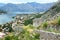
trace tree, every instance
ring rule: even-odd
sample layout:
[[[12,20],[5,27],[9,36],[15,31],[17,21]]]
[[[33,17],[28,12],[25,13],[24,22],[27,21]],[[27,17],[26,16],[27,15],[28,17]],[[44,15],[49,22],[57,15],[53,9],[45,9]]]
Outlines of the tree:
[[[33,24],[33,23],[32,19],[29,19],[24,21],[24,25]]]

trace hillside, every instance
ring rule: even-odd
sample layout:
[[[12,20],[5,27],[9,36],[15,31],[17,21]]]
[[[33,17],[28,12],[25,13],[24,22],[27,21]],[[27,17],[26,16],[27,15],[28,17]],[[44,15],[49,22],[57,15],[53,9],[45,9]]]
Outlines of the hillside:
[[[48,21],[56,19],[56,17],[59,17],[60,15],[59,16],[60,12],[60,3],[56,3],[54,6],[44,13],[44,14],[40,19],[41,22]]]
[[[5,10],[9,12],[42,12],[47,10],[51,7],[53,7],[51,6],[55,4],[53,3],[46,3],[42,4],[42,3],[30,2],[32,3],[28,3],[16,4],[9,3],[4,5],[5,6],[0,7],[0,9]],[[2,4],[1,3],[1,5],[2,5]]]
[[[8,35],[7,35],[3,38],[3,40],[60,40],[60,18],[59,17],[60,17],[60,3],[57,3],[55,5],[53,5],[53,7],[52,7],[43,14],[42,15],[40,14],[40,15],[39,14],[38,15],[36,14],[35,16],[34,14],[31,15],[31,14],[30,15],[27,14],[27,15],[24,16],[24,15],[19,15],[19,14],[15,17],[16,20],[9,22],[3,25],[0,25],[2,29],[5,29],[3,30],[7,34],[6,32],[8,32]],[[9,5],[9,7],[7,6],[8,7],[8,11],[11,11],[11,10],[9,10],[9,9],[12,9],[12,11],[17,11],[19,8],[21,9],[24,8],[24,9],[21,11],[22,12],[23,10],[25,10],[25,8],[21,6],[28,6],[28,7],[31,6],[32,4],[31,5],[28,5],[28,4],[31,4],[29,3],[27,4],[27,5],[24,4],[24,5],[18,4],[18,5],[11,4],[10,3],[6,5]],[[32,25],[32,23],[31,24],[28,24],[28,22],[30,23],[30,22],[32,22],[30,19],[35,19],[33,20],[33,23],[35,26]],[[17,8],[17,10],[14,9],[14,10],[12,8]],[[35,5],[33,7],[37,7]],[[28,24],[28,25],[24,25],[24,24]],[[38,27],[34,27],[38,25]],[[21,5],[20,7],[17,6]],[[33,8],[33,10],[36,10]],[[5,8],[7,7],[5,6]],[[27,19],[29,19],[28,21]],[[13,5],[13,6],[10,6]],[[14,6],[16,6],[14,7]],[[10,7],[12,7],[10,8]],[[26,9],[26,10],[28,10]],[[30,10],[32,10],[30,9]],[[26,12],[24,11],[24,12]],[[17,7],[18,7],[18,8]],[[21,8],[20,7],[21,7]],[[27,7],[26,8],[27,8]],[[32,8],[32,7],[31,7]],[[29,8],[28,8],[29,9]],[[6,10],[7,11],[7,10]],[[29,12],[29,11],[28,11]],[[41,15],[41,16],[40,16]],[[14,17],[13,17],[14,18]],[[24,17],[24,18],[23,18]],[[26,18],[25,17],[26,17]],[[26,20],[27,20],[27,21]],[[59,34],[58,33],[59,33]],[[1,40],[2,40],[2,39]]]

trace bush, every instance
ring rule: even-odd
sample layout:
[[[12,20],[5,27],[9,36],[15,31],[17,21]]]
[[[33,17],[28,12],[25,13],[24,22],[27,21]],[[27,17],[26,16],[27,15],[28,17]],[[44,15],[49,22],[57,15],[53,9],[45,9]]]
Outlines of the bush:
[[[57,23],[57,20],[51,20],[53,21],[49,21],[48,23],[54,25],[58,24]]]
[[[6,40],[19,40],[18,37],[12,34],[11,36],[10,34],[8,35],[3,39]]]
[[[17,35],[13,33],[9,33],[9,35],[8,35],[3,39],[6,40],[40,40],[39,36],[41,35],[36,31],[35,31],[33,26],[31,25],[26,25],[28,26],[24,26],[22,32],[21,32],[18,34]]]
[[[41,25],[43,25],[43,28],[47,28],[48,24],[48,22],[45,22]]]
[[[60,7],[59,5],[56,9],[57,12],[60,12]]]
[[[32,19],[29,19],[24,21],[24,25],[27,26],[29,24],[33,24],[33,23]]]
[[[60,25],[60,18],[58,18],[57,21],[58,25]]]
[[[35,15],[34,19],[35,18],[39,18],[44,14],[39,14]]]

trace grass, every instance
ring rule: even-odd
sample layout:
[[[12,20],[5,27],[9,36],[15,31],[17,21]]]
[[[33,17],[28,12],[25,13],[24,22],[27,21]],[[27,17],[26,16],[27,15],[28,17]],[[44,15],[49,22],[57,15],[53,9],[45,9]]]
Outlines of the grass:
[[[39,26],[38,28],[42,29],[50,32],[60,33],[60,30],[58,29],[60,25],[60,17],[58,17],[57,19],[54,20],[51,20],[52,21],[44,22],[42,25]],[[55,26],[57,26],[55,27]],[[52,26],[51,25],[52,25]],[[51,26],[51,27],[50,26]]]
[[[10,33],[10,34],[5,36],[2,40],[40,40],[39,36],[40,38],[40,34],[39,33],[34,31],[35,28],[31,25],[26,25],[28,26],[24,26],[22,32],[21,32],[17,35],[13,34],[15,33]]]
[[[18,35],[14,35],[14,33],[7,35],[2,39],[0,40],[40,40],[39,36],[40,38],[40,34],[37,32],[35,32],[36,27],[35,29],[30,23],[30,25],[24,26],[22,32],[21,31]],[[60,18],[58,18],[56,19],[51,21],[45,22],[37,28],[41,28],[43,29],[43,30],[51,32],[60,33],[60,30],[59,30],[52,28],[48,28],[48,29],[46,28],[50,25],[58,25],[60,26]],[[57,26],[57,27],[58,27],[59,26]],[[39,30],[40,30],[41,29],[39,29]]]
[[[47,28],[48,24],[48,22],[45,22],[42,24],[43,28]]]
[[[59,26],[60,24],[60,16],[58,19],[57,17],[57,22]]]

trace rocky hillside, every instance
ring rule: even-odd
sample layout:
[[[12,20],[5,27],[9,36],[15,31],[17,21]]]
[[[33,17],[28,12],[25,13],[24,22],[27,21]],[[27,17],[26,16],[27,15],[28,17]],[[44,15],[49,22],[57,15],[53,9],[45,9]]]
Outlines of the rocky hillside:
[[[40,23],[44,23],[42,22],[53,20],[60,16],[60,3],[56,3],[54,6],[44,13],[44,14],[40,19]]]

